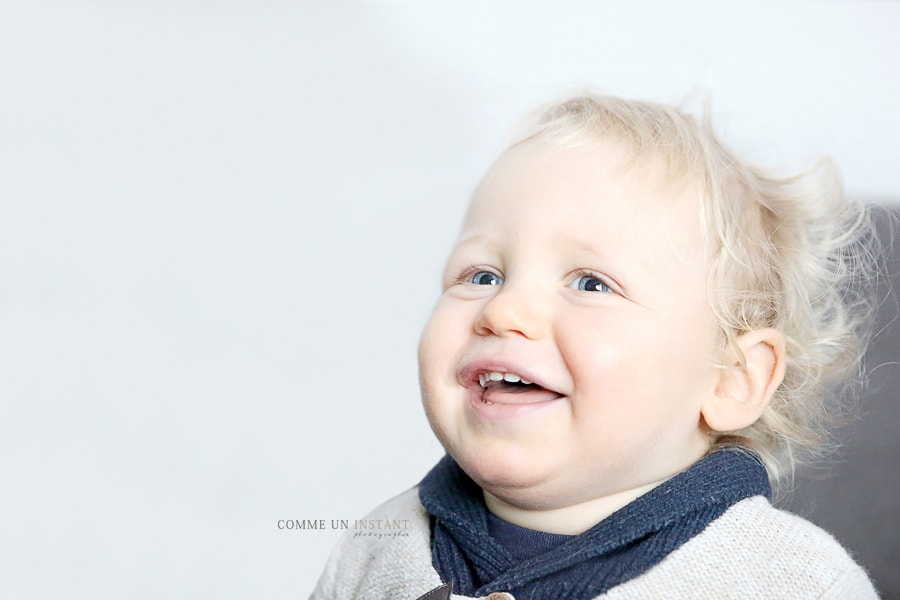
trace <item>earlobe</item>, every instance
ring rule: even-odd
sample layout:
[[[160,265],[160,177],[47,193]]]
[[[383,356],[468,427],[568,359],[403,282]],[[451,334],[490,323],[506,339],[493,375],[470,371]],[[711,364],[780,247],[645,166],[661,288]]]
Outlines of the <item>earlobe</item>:
[[[742,366],[736,351],[729,351],[729,364],[734,366],[722,369],[714,393],[704,402],[701,412],[707,427],[716,432],[728,432],[743,429],[759,419],[784,377],[785,369],[785,337],[776,329],[764,328],[745,333],[737,338],[736,342],[745,359]]]

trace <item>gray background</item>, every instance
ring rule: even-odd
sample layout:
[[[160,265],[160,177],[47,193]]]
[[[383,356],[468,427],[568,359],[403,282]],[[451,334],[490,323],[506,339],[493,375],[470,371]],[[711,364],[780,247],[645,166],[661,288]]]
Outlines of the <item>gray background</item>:
[[[278,519],[353,519],[417,481],[441,455],[419,407],[415,355],[418,334],[438,293],[439,273],[472,188],[520,115],[536,104],[585,85],[624,95],[699,105],[708,91],[719,128],[732,147],[764,165],[796,171],[827,153],[841,166],[849,195],[879,203],[900,201],[900,87],[900,4],[890,2],[566,3],[221,2],[0,0],[0,515],[0,590],[9,598],[297,598],[309,592],[339,531],[282,531]],[[897,532],[896,366],[885,364],[871,378],[879,399],[865,400],[863,421],[849,431],[841,477],[800,485],[795,505],[838,534],[896,597]],[[896,360],[898,327],[892,322],[876,342],[878,365]]]

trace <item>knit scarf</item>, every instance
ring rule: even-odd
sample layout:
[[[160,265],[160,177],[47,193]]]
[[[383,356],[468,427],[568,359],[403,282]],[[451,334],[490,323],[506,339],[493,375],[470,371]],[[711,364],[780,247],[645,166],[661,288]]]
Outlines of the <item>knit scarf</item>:
[[[419,495],[422,504],[432,517],[432,563],[443,581],[452,584],[453,593],[479,597],[498,591],[510,592],[519,600],[579,600],[593,598],[644,573],[697,534],[739,500],[757,495],[770,496],[771,492],[765,468],[755,456],[736,448],[724,448],[708,455],[685,471],[671,478],[614,513],[587,531],[538,556],[520,562],[488,534],[487,511],[481,490],[449,456],[445,456],[426,476],[420,485]]]

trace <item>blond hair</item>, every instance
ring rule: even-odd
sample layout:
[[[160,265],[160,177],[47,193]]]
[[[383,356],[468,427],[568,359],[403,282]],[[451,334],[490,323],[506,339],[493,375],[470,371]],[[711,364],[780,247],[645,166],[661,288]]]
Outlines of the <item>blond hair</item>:
[[[835,167],[825,160],[814,169],[792,177],[774,177],[736,157],[719,142],[708,120],[699,121],[682,110],[661,104],[585,94],[546,107],[530,130],[517,144],[538,141],[567,145],[603,138],[624,142],[633,152],[633,164],[662,163],[670,177],[685,177],[701,189],[701,224],[711,250],[708,291],[715,319],[723,335],[723,348],[730,346],[743,358],[735,341],[742,333],[765,327],[777,328],[786,338],[786,375],[758,422],[739,431],[717,433],[712,447],[737,444],[757,454],[765,464],[774,487],[786,481],[798,463],[831,447],[829,433],[847,412],[852,384],[861,382],[861,358],[868,339],[868,326],[873,306],[870,283],[875,270],[873,257],[874,229],[866,205],[845,200]]]

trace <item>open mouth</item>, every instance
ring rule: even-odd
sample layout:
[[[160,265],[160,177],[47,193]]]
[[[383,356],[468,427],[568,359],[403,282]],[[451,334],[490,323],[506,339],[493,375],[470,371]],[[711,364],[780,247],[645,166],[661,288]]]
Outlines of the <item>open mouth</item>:
[[[481,400],[484,404],[528,404],[551,401],[561,398],[561,394],[545,388],[515,373],[490,371],[478,373],[478,383],[482,389]]]
[[[478,379],[482,388],[486,388],[488,385],[501,384],[499,385],[510,384],[517,387],[526,387],[534,384],[530,381],[514,373],[488,372],[479,374]]]

